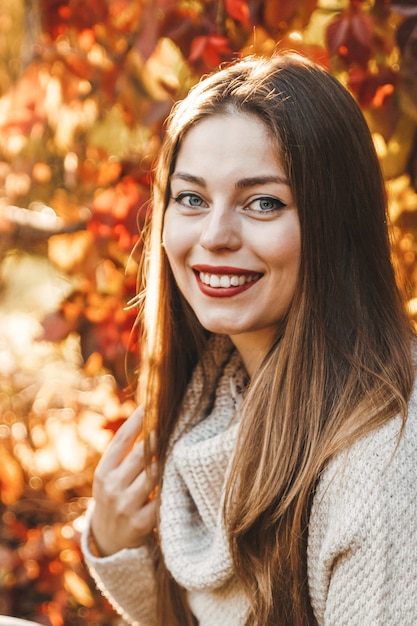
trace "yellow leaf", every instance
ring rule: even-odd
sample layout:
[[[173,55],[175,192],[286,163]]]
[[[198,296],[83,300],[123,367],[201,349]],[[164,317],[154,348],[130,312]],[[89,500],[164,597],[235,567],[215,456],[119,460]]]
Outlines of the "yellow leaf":
[[[92,233],[88,231],[77,231],[79,232],[61,234],[50,237],[48,241],[48,255],[50,260],[60,271],[75,273],[84,269],[88,262],[95,253],[94,242],[94,237]]]
[[[64,574],[64,584],[67,591],[72,594],[78,603],[83,606],[88,607],[92,607],[94,604],[94,600],[90,590],[88,586],[84,580],[77,575],[74,571],[70,570],[66,570]]]
[[[0,446],[0,499],[6,506],[13,504],[19,500],[23,492],[24,486],[24,478],[22,470],[19,464],[4,446]]]

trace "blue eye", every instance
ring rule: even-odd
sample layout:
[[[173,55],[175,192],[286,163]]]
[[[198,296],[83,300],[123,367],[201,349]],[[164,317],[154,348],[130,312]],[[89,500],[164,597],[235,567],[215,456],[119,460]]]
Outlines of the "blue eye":
[[[254,211],[262,213],[269,213],[282,210],[286,205],[281,201],[275,198],[269,197],[260,197],[253,200],[248,204],[247,208]]]
[[[197,208],[205,206],[205,204],[201,197],[196,194],[187,192],[188,193],[182,193],[172,199],[175,201],[175,202],[183,206],[192,208],[197,207]]]

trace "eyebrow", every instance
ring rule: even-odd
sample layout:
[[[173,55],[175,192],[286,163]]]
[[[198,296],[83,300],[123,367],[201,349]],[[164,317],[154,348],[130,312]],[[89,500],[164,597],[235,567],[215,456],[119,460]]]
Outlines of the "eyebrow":
[[[205,181],[203,178],[199,177],[190,174],[179,172],[175,172],[177,173],[172,174],[171,179],[178,179],[176,178],[183,180],[187,182],[194,183],[199,186],[203,187],[207,186]]]
[[[289,185],[288,181],[284,177],[278,176],[258,176],[245,178],[241,179],[236,182],[236,188],[242,189],[269,183],[275,183]],[[171,177],[172,180],[177,178],[197,185],[203,187],[207,186],[206,182],[203,178],[182,172],[176,172]]]
[[[271,183],[275,183],[288,185],[288,181],[284,177],[278,176],[257,176],[253,177],[245,178],[240,180],[236,182],[236,187],[240,189]]]

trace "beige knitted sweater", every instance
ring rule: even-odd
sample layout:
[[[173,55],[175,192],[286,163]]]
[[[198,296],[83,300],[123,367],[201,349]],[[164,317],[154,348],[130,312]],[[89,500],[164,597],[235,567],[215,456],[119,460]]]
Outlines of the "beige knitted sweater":
[[[314,498],[309,525],[308,558],[309,589],[314,612],[319,625],[334,626],[417,626],[417,393],[410,400],[408,424],[397,447],[401,421],[397,418],[363,438],[329,464],[320,481]],[[209,369],[214,396],[207,398],[198,419],[193,418],[193,410],[200,396],[202,385],[201,367],[197,367],[185,397],[182,414],[171,443],[161,495],[160,528],[161,546],[167,566],[175,579],[187,590],[189,604],[200,626],[244,626],[247,601],[235,578],[221,516],[223,489],[229,463],[235,445],[238,423],[232,420],[246,384],[246,374],[237,353],[227,339],[218,337],[211,343],[217,363]],[[155,591],[152,559],[147,547],[123,550],[107,558],[96,558],[88,551],[88,527],[82,541],[85,558],[98,586],[128,623],[137,626],[155,626]]]

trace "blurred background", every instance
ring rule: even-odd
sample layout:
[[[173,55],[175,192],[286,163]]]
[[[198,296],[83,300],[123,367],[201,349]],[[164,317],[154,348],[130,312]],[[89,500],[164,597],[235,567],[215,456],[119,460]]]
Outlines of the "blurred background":
[[[122,624],[90,580],[80,555],[79,540],[90,495],[93,471],[107,443],[135,406],[135,372],[140,348],[136,339],[134,298],[137,266],[141,252],[141,230],[147,212],[153,165],[164,131],[163,123],[171,107],[204,74],[237,57],[253,53],[269,55],[276,49],[296,49],[327,67],[353,93],[369,122],[386,181],[392,230],[392,250],[399,283],[413,320],[417,320],[417,192],[417,0],[1,0],[0,9],[0,613],[30,619],[47,626],[95,624],[99,626]]]

